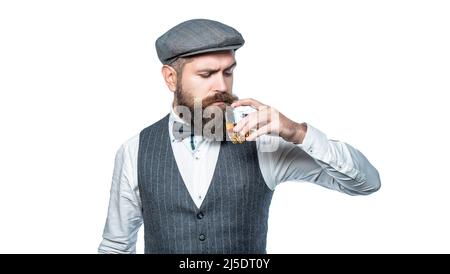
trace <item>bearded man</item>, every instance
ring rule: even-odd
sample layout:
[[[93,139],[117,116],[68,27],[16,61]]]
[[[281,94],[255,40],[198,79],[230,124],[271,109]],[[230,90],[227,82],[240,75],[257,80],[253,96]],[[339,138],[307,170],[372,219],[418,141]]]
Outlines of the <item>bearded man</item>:
[[[286,181],[307,181],[351,195],[368,195],[380,189],[379,174],[362,153],[349,145],[342,142],[327,139],[326,135],[309,124],[291,120],[274,108],[253,99],[238,99],[233,93],[233,72],[236,66],[235,51],[245,43],[242,35],[232,27],[216,21],[203,19],[195,19],[181,23],[164,33],[156,42],[156,50],[162,65],[162,75],[168,88],[174,94],[169,114],[157,122],[149,126],[121,146],[116,156],[107,221],[99,249],[99,253],[135,253],[138,229],[144,224],[145,253],[266,253],[269,209],[273,192],[277,185]],[[243,106],[254,110],[238,121],[232,121],[231,127],[225,126],[227,114]],[[230,134],[241,136],[245,142],[230,142]]]

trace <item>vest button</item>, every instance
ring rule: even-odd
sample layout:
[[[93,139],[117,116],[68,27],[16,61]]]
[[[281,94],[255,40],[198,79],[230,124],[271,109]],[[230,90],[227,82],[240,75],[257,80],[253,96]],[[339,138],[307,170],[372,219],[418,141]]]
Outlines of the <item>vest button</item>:
[[[204,234],[200,234],[199,236],[199,240],[202,241],[203,241],[207,238],[206,237]]]
[[[197,215],[198,220],[199,219],[203,219],[204,215],[204,213],[203,212],[199,212]]]

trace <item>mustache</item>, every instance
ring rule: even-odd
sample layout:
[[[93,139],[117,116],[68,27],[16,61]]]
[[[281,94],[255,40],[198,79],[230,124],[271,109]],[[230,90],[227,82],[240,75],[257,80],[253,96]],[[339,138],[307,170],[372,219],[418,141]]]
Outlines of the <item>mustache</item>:
[[[209,106],[217,102],[223,102],[226,104],[231,104],[239,98],[235,95],[229,93],[223,92],[218,92],[220,93],[215,93],[214,95],[207,97],[202,100],[202,107],[204,108]]]

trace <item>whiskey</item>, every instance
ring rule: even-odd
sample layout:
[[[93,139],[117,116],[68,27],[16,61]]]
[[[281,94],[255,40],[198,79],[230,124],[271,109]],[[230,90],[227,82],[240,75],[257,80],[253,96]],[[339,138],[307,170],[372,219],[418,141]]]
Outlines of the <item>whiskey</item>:
[[[240,107],[232,108],[227,106],[226,111],[226,130],[229,137],[232,143],[235,144],[239,143],[240,144],[245,142],[247,137],[251,134],[250,133],[254,131],[254,129],[252,129],[248,132],[244,136],[237,132],[234,132],[233,129],[239,121],[255,110],[254,108],[244,106]]]

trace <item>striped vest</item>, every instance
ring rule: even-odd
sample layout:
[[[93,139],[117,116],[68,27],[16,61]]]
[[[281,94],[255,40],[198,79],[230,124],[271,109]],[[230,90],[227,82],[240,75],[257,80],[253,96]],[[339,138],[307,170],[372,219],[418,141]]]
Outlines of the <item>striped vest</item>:
[[[268,213],[273,192],[267,186],[260,171],[255,142],[247,142],[235,145],[230,142],[222,142],[213,178],[201,207],[197,208],[186,187],[177,166],[170,143],[167,116],[143,130],[140,134],[138,158],[138,183],[142,204],[143,212],[145,247],[145,253],[183,253],[187,254],[198,253],[266,253],[266,241],[268,225]]]

